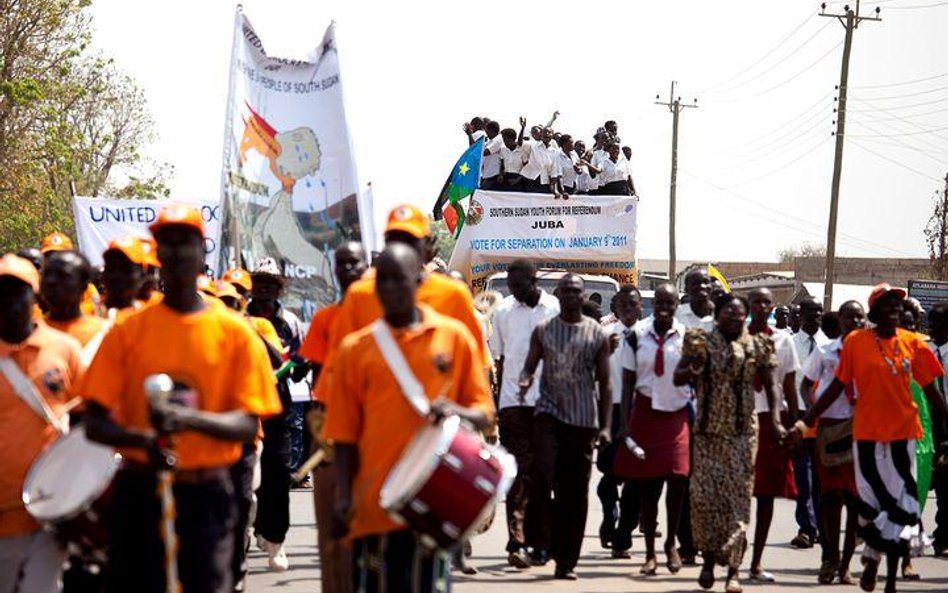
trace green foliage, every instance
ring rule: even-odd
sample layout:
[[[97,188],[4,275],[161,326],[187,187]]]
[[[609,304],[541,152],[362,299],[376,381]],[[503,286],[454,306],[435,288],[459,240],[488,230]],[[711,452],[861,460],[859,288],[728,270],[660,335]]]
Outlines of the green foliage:
[[[928,246],[931,265],[931,276],[937,280],[948,280],[948,177],[946,177],[946,188],[943,193],[935,192],[933,212],[923,231]]]
[[[437,221],[432,221],[431,227],[435,240],[436,255],[446,263],[450,261],[456,242],[454,235],[448,229],[444,221],[441,220]]]
[[[153,138],[153,124],[142,92],[131,77],[118,70],[111,58],[89,50],[90,40],[88,0],[0,0],[0,253],[38,244],[41,237],[55,229],[72,234],[71,192],[92,197],[109,193],[122,197],[167,196],[167,169],[154,166],[141,157],[142,150]],[[122,177],[127,183],[115,183],[114,177]]]

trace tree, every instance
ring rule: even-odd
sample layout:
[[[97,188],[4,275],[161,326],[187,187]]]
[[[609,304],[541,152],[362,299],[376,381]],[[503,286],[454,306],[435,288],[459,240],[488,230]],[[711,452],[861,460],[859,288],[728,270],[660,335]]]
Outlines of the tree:
[[[934,207],[933,212],[923,232],[928,246],[933,278],[937,280],[948,280],[948,174],[946,174],[944,192],[935,192]]]
[[[435,242],[436,255],[446,263],[450,262],[451,256],[455,246],[456,240],[454,236],[447,227],[443,220],[432,221],[431,226]]]
[[[142,158],[141,149],[151,141],[153,124],[142,92],[129,76],[119,71],[108,57],[89,50],[88,0],[0,0],[0,252],[37,244],[41,236],[54,230],[72,233],[71,193],[96,196],[106,191],[138,196],[146,188],[158,195],[165,194],[165,169],[152,170],[150,162]],[[113,173],[121,171],[131,187],[115,183]]]
[[[800,257],[818,257],[825,258],[826,254],[826,250],[825,245],[819,244],[813,244],[808,242],[792,247],[787,248],[778,252],[777,256],[780,263],[785,264],[792,264],[795,258]]]

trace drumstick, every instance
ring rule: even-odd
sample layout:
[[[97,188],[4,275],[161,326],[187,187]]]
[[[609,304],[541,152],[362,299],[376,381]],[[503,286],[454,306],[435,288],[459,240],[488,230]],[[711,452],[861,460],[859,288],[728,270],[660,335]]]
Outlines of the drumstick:
[[[177,562],[178,541],[175,524],[176,514],[176,503],[173,490],[174,477],[173,470],[177,463],[177,458],[171,450],[172,443],[172,435],[162,430],[163,426],[157,426],[159,451],[161,455],[160,467],[157,473],[158,482],[157,493],[161,507],[159,530],[164,544],[165,560],[166,593],[181,593]],[[174,382],[167,374],[149,375],[145,380],[144,388],[147,395],[149,404],[153,407],[167,402],[174,389]]]
[[[303,463],[295,473],[291,477],[297,482],[301,481],[326,458],[326,451],[321,447]]]

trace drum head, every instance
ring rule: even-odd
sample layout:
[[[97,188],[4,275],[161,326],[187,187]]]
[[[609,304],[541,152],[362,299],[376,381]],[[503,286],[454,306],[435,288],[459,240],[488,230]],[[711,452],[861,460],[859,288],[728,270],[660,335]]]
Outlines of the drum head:
[[[22,498],[27,510],[39,522],[54,522],[69,518],[84,510],[102,494],[111,482],[121,458],[112,448],[90,442],[86,436],[84,426],[78,425],[54,443],[36,459],[25,480]]]
[[[437,466],[440,456],[447,451],[460,426],[460,418],[452,415],[439,425],[424,427],[413,439],[387,477],[380,494],[380,506],[389,511],[398,511],[425,483]]]

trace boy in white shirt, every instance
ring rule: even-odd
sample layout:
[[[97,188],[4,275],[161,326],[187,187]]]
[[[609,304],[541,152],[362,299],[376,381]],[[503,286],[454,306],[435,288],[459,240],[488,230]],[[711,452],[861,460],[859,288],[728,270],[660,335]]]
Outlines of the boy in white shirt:
[[[519,135],[511,128],[507,128],[501,131],[501,136],[503,144],[500,152],[501,158],[502,178],[503,190],[512,192],[523,191],[520,184],[520,172],[523,166],[523,151],[521,146],[523,142],[523,127],[521,127],[521,131]],[[525,120],[521,119],[521,123],[525,126]]]
[[[489,121],[485,127],[486,133],[486,141],[481,170],[481,179],[480,188],[487,190],[497,190],[501,189],[501,149],[504,144],[501,136],[499,123],[495,121]]]

